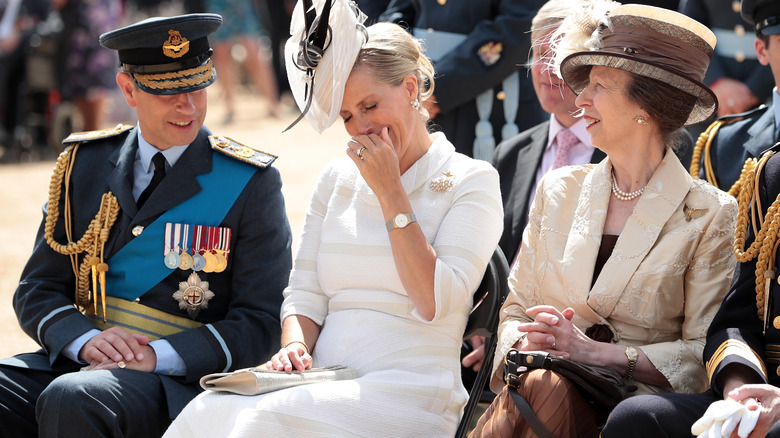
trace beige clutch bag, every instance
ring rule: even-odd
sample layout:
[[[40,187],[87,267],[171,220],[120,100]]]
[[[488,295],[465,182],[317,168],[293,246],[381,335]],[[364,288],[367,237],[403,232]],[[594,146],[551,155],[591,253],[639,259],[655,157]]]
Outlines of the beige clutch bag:
[[[201,387],[207,390],[228,392],[243,395],[256,395],[300,385],[358,378],[358,374],[355,369],[343,366],[331,366],[320,368],[314,368],[301,372],[294,372],[288,373],[284,371],[270,370],[258,367],[241,369],[228,373],[214,373],[203,376],[200,380]]]

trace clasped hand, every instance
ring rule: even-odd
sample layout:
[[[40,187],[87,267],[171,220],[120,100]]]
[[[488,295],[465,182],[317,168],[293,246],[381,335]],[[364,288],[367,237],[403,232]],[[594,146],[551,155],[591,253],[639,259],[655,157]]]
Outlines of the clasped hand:
[[[594,341],[589,338],[571,322],[575,314],[571,307],[559,312],[555,307],[547,305],[538,305],[525,310],[528,315],[534,318],[533,322],[518,325],[518,331],[525,332],[526,336],[521,345],[515,347],[523,351],[546,351],[564,358],[586,362],[590,362],[587,357],[595,353],[591,345]]]
[[[90,365],[85,370],[99,370],[123,368],[152,372],[156,369],[156,355],[153,348],[149,344],[149,338],[143,335],[131,333],[119,327],[112,327],[91,338],[84,344],[79,353],[79,357]]]

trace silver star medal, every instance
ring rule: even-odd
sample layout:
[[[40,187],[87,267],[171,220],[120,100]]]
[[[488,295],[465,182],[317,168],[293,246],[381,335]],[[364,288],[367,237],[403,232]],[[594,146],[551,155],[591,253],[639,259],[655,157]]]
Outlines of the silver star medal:
[[[209,290],[209,282],[200,279],[197,273],[193,272],[187,280],[179,283],[179,290],[172,295],[177,301],[181,310],[186,310],[191,319],[195,319],[198,315],[200,310],[208,307],[208,301],[215,296],[213,292]]]

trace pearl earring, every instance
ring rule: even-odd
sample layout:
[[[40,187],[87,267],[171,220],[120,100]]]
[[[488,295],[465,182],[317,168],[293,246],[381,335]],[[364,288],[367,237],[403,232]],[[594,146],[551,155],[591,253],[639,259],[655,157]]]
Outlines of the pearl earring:
[[[414,109],[419,111],[421,108],[421,104],[419,100],[420,99],[415,99],[409,102],[414,107]]]
[[[634,119],[637,123],[641,125],[645,125],[649,123],[643,118],[645,117],[639,116]]]

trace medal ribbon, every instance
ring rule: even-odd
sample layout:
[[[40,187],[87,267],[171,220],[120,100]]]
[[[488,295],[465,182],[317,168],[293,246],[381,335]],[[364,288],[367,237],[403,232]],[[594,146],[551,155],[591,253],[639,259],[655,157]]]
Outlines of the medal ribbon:
[[[182,253],[189,253],[189,229],[190,225],[188,224],[184,224],[182,228],[182,236],[181,240],[182,242]]]
[[[220,247],[223,251],[223,254],[226,260],[228,260],[229,252],[231,237],[231,229],[228,227],[222,227],[222,242]]]
[[[165,238],[164,251],[163,255],[166,256],[173,250],[172,243],[172,229],[174,224],[169,222],[165,226]]]
[[[173,272],[166,267],[161,258],[148,256],[155,253],[160,240],[165,239],[165,223],[170,222],[213,224],[220,224],[247,183],[258,169],[218,153],[212,153],[212,171],[196,177],[202,190],[194,196],[164,213],[156,220],[144,229],[143,233],[124,246],[107,262],[111,268],[106,274],[109,278],[107,295],[132,301],[141,296]]]

